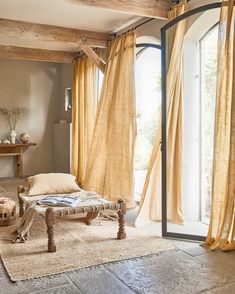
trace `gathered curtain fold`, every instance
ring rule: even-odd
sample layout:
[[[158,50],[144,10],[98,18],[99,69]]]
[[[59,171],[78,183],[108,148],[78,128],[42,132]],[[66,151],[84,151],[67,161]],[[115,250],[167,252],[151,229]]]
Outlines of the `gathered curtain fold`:
[[[73,67],[74,67],[72,91],[72,174],[76,176],[79,184],[83,187],[83,180],[84,180],[89,150],[90,148],[92,135],[94,127],[97,108],[98,94],[98,71],[96,67],[92,61],[88,57],[84,55],[74,61]]]
[[[205,244],[212,249],[220,248],[224,251],[235,250],[235,50],[235,9],[233,0],[227,0],[222,2],[222,6],[221,11],[219,27],[218,50],[217,88],[215,124],[214,159],[212,182],[212,205],[210,223],[208,235]]]
[[[182,66],[183,44],[186,29],[187,21],[183,20],[168,31],[168,42],[167,46],[168,52],[167,89],[167,175],[167,190],[168,220],[174,223],[180,224],[184,222],[183,214],[182,193],[181,189],[182,163],[182,106],[183,94],[182,87],[183,83]],[[137,227],[142,226],[151,221],[157,221],[161,220],[161,172],[161,122],[160,120],[157,130],[146,178],[142,195],[139,212],[135,224]],[[188,9],[187,1],[184,2],[174,7],[169,11],[168,18],[169,21],[186,12]]]
[[[107,199],[112,201],[116,201],[120,198],[125,199],[128,208],[135,207],[133,185],[133,169],[134,149],[136,134],[135,87],[134,79],[135,71],[134,67],[135,63],[135,49],[136,37],[134,32],[131,32],[115,39],[110,42],[109,51],[109,56],[106,67],[96,119],[87,165],[85,178],[83,187],[86,189],[95,191]]]

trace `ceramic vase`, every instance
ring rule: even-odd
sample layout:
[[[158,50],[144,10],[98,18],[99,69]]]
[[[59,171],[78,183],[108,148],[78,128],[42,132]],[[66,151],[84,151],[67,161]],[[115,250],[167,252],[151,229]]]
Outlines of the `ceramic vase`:
[[[11,143],[14,144],[16,143],[16,135],[17,135],[15,130],[11,130],[10,135],[11,139]]]

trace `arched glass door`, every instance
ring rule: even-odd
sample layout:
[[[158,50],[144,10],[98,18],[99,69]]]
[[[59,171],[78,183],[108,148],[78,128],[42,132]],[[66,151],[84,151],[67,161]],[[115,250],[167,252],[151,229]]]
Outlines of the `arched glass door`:
[[[211,192],[210,188],[211,182],[211,165],[213,161],[213,128],[214,108],[216,85],[216,63],[217,33],[215,24],[218,23],[221,3],[214,3],[190,11],[170,22],[162,29],[162,109],[162,235],[168,237],[196,240],[204,240],[208,231],[208,219],[210,215]],[[182,121],[182,134],[176,133],[176,138],[168,137],[167,126],[169,127],[169,111],[167,98],[167,74],[169,63],[168,55],[170,46],[168,43],[169,37],[169,30],[185,19],[187,19],[187,31],[184,37],[183,48],[182,84],[183,84],[182,106],[183,112],[181,117]],[[180,176],[181,182],[181,189],[180,200],[182,204],[183,218],[183,222],[179,223],[172,221],[172,208],[176,200],[170,190],[171,188],[168,169],[171,163],[170,161],[172,149],[170,146],[173,140],[177,140],[177,136],[182,136],[182,159],[177,163],[182,165],[182,170],[180,175],[172,173],[170,177],[176,177]]]

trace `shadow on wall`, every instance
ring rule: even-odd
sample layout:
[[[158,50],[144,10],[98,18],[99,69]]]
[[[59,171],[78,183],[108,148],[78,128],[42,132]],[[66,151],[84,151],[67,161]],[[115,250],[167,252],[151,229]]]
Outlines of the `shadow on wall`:
[[[60,117],[60,81],[59,64],[42,62],[19,61],[5,60],[0,60],[0,107],[5,107],[9,108],[16,107],[25,107],[27,112],[17,125],[16,130],[18,135],[23,132],[29,133],[32,141],[38,143],[37,147],[28,148],[25,152],[24,157],[24,174],[27,175],[44,172],[52,172],[52,138],[53,124],[59,121]],[[0,177],[8,177],[14,175],[14,165],[13,158],[0,158]],[[1,119],[0,124],[0,140],[6,139],[9,135],[9,131],[6,127],[6,125]]]

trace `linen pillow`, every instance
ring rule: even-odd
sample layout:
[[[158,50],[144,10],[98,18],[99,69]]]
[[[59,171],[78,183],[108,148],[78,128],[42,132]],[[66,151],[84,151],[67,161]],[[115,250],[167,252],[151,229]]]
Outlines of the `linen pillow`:
[[[81,190],[77,184],[76,181],[76,177],[72,175],[68,174],[58,173],[50,173],[46,174],[39,174],[34,176],[28,177],[29,187],[28,197],[29,196],[41,195],[48,194],[60,194],[76,192]]]

